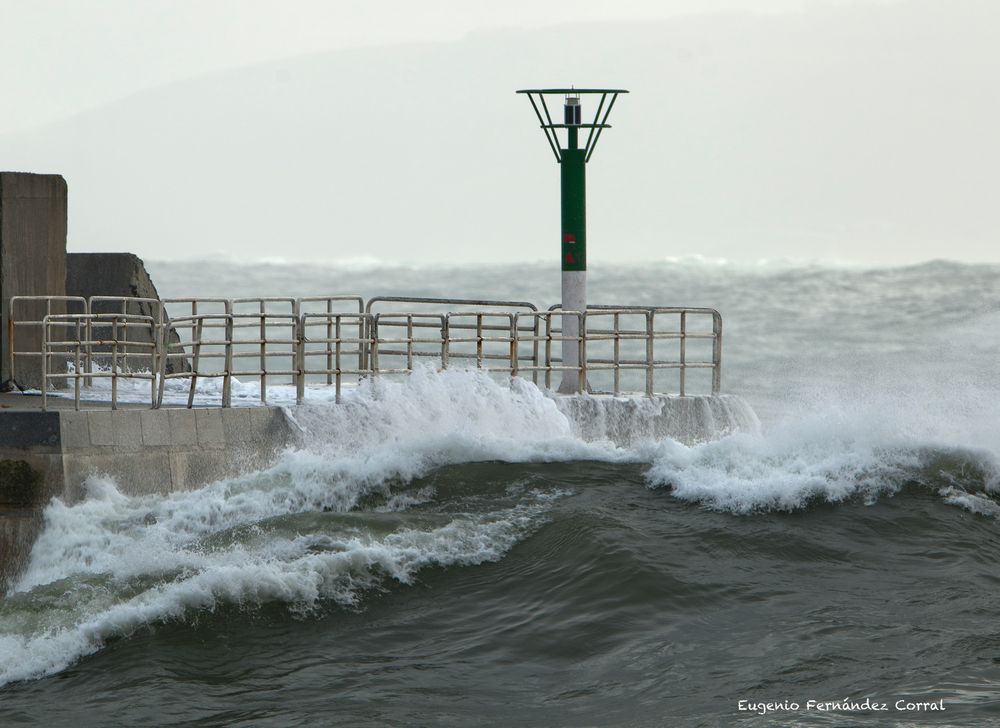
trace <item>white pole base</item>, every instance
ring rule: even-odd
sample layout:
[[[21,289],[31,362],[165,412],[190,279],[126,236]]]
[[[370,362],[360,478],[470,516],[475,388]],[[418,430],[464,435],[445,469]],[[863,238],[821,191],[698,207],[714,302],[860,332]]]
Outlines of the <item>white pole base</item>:
[[[562,311],[585,312],[587,304],[586,271],[562,271]],[[579,354],[579,342],[575,340],[563,340],[562,345],[562,362],[564,366],[572,367],[575,369],[565,371],[557,391],[562,394],[572,394],[580,391],[580,376],[576,368],[580,367]],[[578,317],[564,316],[562,323],[563,335],[567,337],[578,337],[580,334]]]

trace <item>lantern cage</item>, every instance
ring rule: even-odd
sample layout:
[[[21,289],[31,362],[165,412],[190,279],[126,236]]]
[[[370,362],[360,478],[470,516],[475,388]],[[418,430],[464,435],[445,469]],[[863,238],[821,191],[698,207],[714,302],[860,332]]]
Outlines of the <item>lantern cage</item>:
[[[610,127],[607,120],[618,96],[629,91],[622,89],[595,89],[555,88],[553,89],[519,89],[517,93],[527,95],[557,162],[562,162],[562,150],[578,148],[578,130],[583,129],[589,130],[584,148],[584,161],[588,163],[603,130]],[[582,108],[581,97],[587,95],[601,95],[591,123],[582,123]],[[564,96],[563,124],[555,124],[545,97]],[[559,130],[565,130],[566,144],[560,144]]]

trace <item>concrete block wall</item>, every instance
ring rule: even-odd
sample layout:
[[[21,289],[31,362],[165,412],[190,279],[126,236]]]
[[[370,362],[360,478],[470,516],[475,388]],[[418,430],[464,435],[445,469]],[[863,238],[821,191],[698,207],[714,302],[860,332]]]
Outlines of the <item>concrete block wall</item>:
[[[0,477],[0,587],[15,574],[41,526],[40,509],[55,495],[70,503],[80,501],[88,475],[112,476],[122,494],[133,496],[193,489],[213,481],[267,468],[285,448],[304,444],[304,433],[293,418],[308,415],[308,409],[271,407],[232,408],[29,411],[0,410],[0,473],[24,473],[24,463],[35,473],[30,482],[14,483],[14,476]],[[643,397],[576,396],[554,398],[556,407],[566,415],[575,434],[586,440],[609,440],[621,446],[650,438],[661,439],[668,437],[687,443],[700,442],[738,431],[755,432],[760,426],[751,408],[740,397]]]
[[[296,441],[298,431],[280,407],[226,409],[94,410],[0,412],[0,462],[24,462],[39,475],[35,493],[26,501],[13,483],[0,483],[0,506],[22,507],[43,504],[55,495],[71,503],[81,499],[83,482],[92,474],[113,476],[121,491],[129,496],[192,489],[212,481],[267,467],[280,452]]]
[[[177,409],[98,411],[66,411],[61,413],[62,460],[65,497],[72,502],[82,497],[81,484],[93,473],[113,476],[123,494],[138,495],[192,489],[213,481],[266,467],[280,451],[292,443],[295,431],[280,408],[239,408],[235,409]]]
[[[300,432],[281,408],[95,410],[83,411],[0,411],[0,595],[23,564],[42,525],[43,508],[54,496],[72,504],[83,498],[86,479],[94,474],[111,476],[122,493],[132,496],[192,489],[220,479],[267,468],[284,449],[296,442]]]
[[[159,294],[141,259],[132,253],[69,253],[66,259],[66,295],[83,297],[100,296],[130,297],[159,299]],[[95,302],[91,313],[121,313],[121,305],[116,302]],[[148,344],[153,341],[151,332],[140,327],[129,330],[129,340]],[[136,302],[128,309],[126,313],[155,317],[151,304]],[[190,366],[185,360],[173,359],[167,362],[167,372],[190,371]],[[130,357],[130,361],[139,369],[150,368],[149,358],[141,356]],[[174,344],[180,344],[180,337],[174,332],[172,338]],[[99,356],[102,350],[98,347],[94,350]]]
[[[14,172],[0,172],[0,327],[0,384],[11,378],[8,342],[9,299],[13,296],[30,295],[65,295],[66,270],[67,202],[67,184],[61,176]],[[40,387],[40,359],[18,362],[17,380],[23,386]],[[18,350],[41,350],[41,332],[25,331],[18,345]],[[42,318],[44,307],[26,311],[33,318]]]

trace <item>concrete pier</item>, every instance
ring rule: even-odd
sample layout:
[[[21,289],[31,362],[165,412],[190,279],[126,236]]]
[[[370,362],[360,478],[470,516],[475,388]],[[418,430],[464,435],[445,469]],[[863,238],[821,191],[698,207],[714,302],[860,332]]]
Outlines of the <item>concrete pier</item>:
[[[0,395],[0,506],[32,506],[57,496],[70,503],[82,498],[82,484],[92,474],[112,476],[128,496],[194,489],[212,481],[267,467],[284,449],[301,443],[300,430],[295,421],[297,406],[163,408],[154,410],[142,405],[123,405],[120,410],[94,409],[75,411],[69,399],[49,399],[58,409],[40,410],[41,397],[8,393]],[[605,440],[624,447],[641,440],[670,438],[688,444],[714,439],[736,431],[753,431],[759,426],[755,415],[742,399],[733,395],[632,397],[553,395],[557,408],[567,417],[575,435],[587,441]]]
[[[94,474],[113,478],[124,495],[134,496],[194,489],[211,482],[266,468],[287,448],[303,444],[302,431],[296,423],[297,407],[171,408],[152,410],[138,404],[113,411],[107,409],[73,410],[71,400],[50,399],[50,404],[62,408],[41,411],[41,397],[9,393],[0,395],[0,593],[28,553],[41,525],[42,508],[55,496],[70,504],[83,498],[85,480]],[[712,439],[737,431],[755,431],[760,425],[750,407],[736,396],[653,397],[571,396],[553,395],[557,408],[567,417],[575,435],[587,441],[605,440],[624,447],[641,440],[671,438],[688,444]]]
[[[82,484],[92,474],[112,476],[129,496],[191,489],[219,479],[268,466],[276,454],[292,444],[296,430],[282,408],[273,407],[173,409],[61,410],[0,409],[0,475],[0,505],[25,506],[46,502],[55,495],[71,503],[82,497]],[[34,403],[38,397],[0,394],[0,402],[18,399]]]
[[[54,496],[70,503],[81,500],[86,479],[92,474],[113,477],[123,493],[131,496],[193,489],[213,481],[267,467],[279,453],[292,444],[297,431],[282,408],[261,407],[257,408],[133,409],[75,411],[71,409],[40,411],[40,397],[6,394],[0,396],[0,594],[26,558],[42,524],[42,509]]]
[[[10,370],[8,328],[10,298],[16,296],[65,296],[66,274],[67,196],[67,185],[62,176],[0,171],[0,384],[15,376]],[[26,387],[39,387],[41,380],[40,359],[25,360],[16,373],[19,384]],[[41,347],[41,329],[24,331],[19,343],[19,351],[39,351]],[[28,304],[18,312],[26,320],[40,320],[45,314],[44,304]],[[52,313],[62,313],[59,304],[54,304]]]

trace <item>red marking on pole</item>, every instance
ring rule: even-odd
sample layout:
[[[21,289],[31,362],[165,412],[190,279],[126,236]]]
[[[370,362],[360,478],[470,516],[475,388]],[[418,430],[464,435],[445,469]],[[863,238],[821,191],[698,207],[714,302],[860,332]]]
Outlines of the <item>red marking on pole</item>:
[[[563,233],[563,244],[576,244],[576,238],[574,234],[570,233]]]
[[[564,262],[567,264],[574,264],[575,260],[572,254],[573,253],[567,252],[564,258]]]

